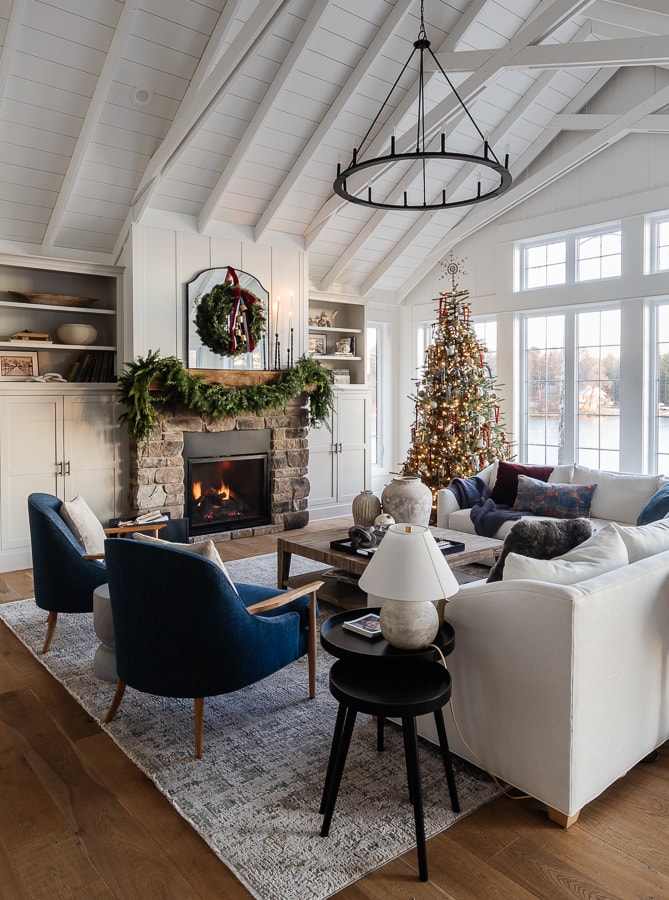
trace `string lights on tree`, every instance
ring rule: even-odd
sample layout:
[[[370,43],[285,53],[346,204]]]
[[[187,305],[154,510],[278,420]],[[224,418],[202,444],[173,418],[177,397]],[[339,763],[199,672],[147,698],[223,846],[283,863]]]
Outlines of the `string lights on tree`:
[[[509,458],[510,447],[501,417],[497,383],[485,359],[486,348],[478,340],[470,318],[469,291],[458,289],[457,278],[465,273],[462,262],[450,254],[442,263],[442,278],[448,277],[451,283],[450,290],[440,293],[438,300],[437,320],[432,327],[432,343],[427,347],[421,378],[416,380],[416,394],[411,397],[415,405],[414,421],[411,430],[411,446],[402,469],[402,475],[418,475],[431,490],[436,504],[436,491],[448,485],[453,478],[470,476],[494,461]]]

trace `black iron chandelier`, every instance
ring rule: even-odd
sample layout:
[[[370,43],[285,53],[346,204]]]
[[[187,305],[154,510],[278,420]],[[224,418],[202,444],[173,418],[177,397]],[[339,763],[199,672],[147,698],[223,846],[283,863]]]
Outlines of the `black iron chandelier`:
[[[501,195],[511,187],[512,179],[508,166],[508,152],[503,163],[497,157],[433,52],[425,31],[423,1],[421,0],[420,30],[409,57],[359,146],[353,149],[351,162],[344,170],[338,163],[337,176],[333,185],[335,193],[353,203],[377,209],[423,211],[447,209],[474,204]],[[425,114],[424,55],[427,50],[483,143],[479,155],[446,150],[446,136],[443,132],[433,140],[426,137]],[[385,155],[363,159],[363,149],[404,73],[417,52],[419,56],[415,150],[397,153],[395,136],[390,137],[390,152]],[[476,188],[463,198],[448,200],[446,186],[428,199],[428,166],[432,164],[432,174],[440,163],[463,163],[475,169],[491,170],[495,174],[490,185],[482,188],[480,174],[476,179]],[[381,175],[392,167],[400,165],[405,169],[410,168],[405,164],[417,164],[414,180],[420,181],[418,203],[409,194],[409,189],[399,191],[395,202],[389,196],[384,199],[374,199],[371,175]]]

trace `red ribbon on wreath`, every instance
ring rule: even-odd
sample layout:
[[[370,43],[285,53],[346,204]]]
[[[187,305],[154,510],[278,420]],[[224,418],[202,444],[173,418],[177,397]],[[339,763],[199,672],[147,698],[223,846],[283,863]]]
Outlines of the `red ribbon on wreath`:
[[[230,333],[231,353],[235,352],[240,344],[245,344],[247,352],[253,352],[255,344],[251,331],[247,306],[255,304],[256,298],[251,294],[240,287],[237,274],[233,267],[228,267],[225,280],[233,283],[233,293],[235,297],[230,315]],[[241,340],[241,333],[245,336],[245,340]]]

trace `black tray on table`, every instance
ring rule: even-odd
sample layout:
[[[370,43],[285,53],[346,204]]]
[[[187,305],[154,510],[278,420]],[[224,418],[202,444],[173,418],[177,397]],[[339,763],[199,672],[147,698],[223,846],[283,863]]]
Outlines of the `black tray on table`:
[[[374,546],[369,548],[364,548],[353,546],[353,542],[351,538],[331,540],[330,544],[331,548],[348,554],[371,558],[378,548],[380,542],[384,536],[384,532],[374,532],[378,543]],[[451,554],[461,552],[465,550],[465,545],[463,542],[444,540],[437,540],[437,544],[443,555]]]

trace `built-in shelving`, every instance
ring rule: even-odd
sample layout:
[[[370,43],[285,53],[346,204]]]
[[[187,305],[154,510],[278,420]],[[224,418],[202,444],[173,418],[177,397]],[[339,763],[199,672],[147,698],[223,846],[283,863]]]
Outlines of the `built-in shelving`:
[[[349,384],[358,386],[365,383],[364,359],[365,355],[365,307],[363,303],[352,302],[348,300],[336,300],[312,298],[309,302],[309,352],[312,357],[318,360],[335,372],[335,383],[339,386],[345,386],[347,378]],[[337,347],[343,342],[347,344],[351,352],[338,352]],[[319,324],[319,320],[324,320],[324,324]]]
[[[87,367],[86,380],[115,380],[115,358],[108,358],[117,351],[119,328],[118,315],[120,271],[111,267],[88,266],[82,263],[0,254],[0,351],[30,352],[37,354],[37,374],[55,373],[67,379],[76,368],[76,363],[91,354],[105,354],[107,364],[95,366],[96,377],[92,379],[93,367]],[[95,343],[86,345],[60,343],[56,329],[67,323],[92,325],[98,331]],[[76,305],[42,304],[16,299],[16,294],[29,293],[34,294],[55,294],[64,297],[88,298],[89,304]],[[49,335],[50,340],[10,340],[10,336],[18,332],[33,332]]]

